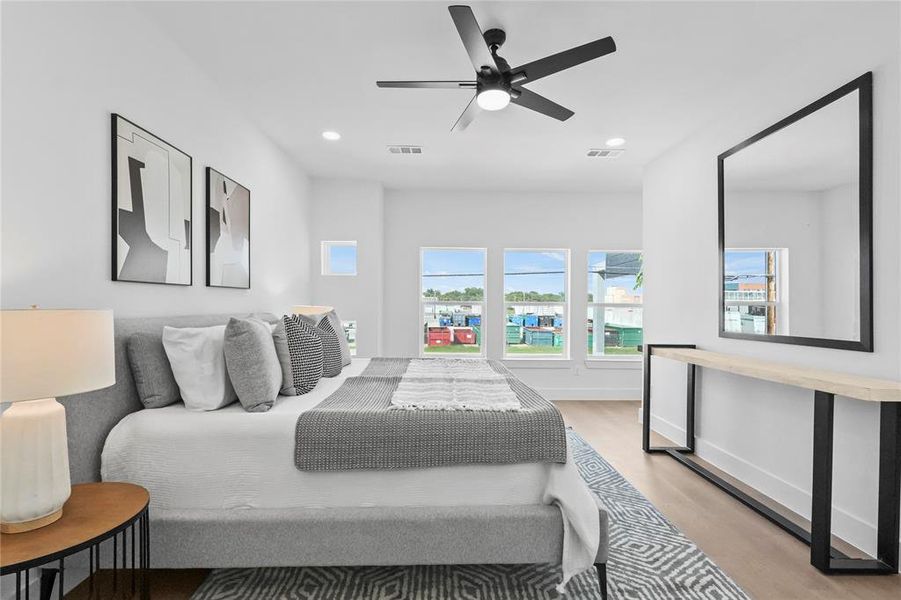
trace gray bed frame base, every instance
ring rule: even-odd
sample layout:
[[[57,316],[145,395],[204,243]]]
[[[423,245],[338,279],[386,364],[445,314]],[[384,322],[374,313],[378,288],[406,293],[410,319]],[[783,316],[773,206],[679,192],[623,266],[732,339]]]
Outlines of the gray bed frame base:
[[[151,497],[152,568],[209,568],[283,566],[361,566],[439,564],[499,564],[560,563],[563,525],[559,507],[550,505],[437,507],[394,507],[214,510],[168,510],[155,508]],[[230,314],[115,320],[116,384],[106,389],[59,399],[66,408],[72,483],[100,480],[101,451],[110,430],[125,416],[142,408],[127,360],[124,342],[136,332],[162,333],[163,326],[198,327],[225,324]],[[602,598],[607,598],[608,515],[599,504],[601,542],[596,559]],[[278,320],[274,314],[254,313],[267,321]]]

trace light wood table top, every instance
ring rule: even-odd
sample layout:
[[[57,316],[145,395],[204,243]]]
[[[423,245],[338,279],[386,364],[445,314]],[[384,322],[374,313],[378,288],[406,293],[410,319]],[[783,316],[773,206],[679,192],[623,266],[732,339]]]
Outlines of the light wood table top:
[[[861,400],[879,402],[901,402],[901,382],[860,376],[851,374],[803,367],[746,357],[690,348],[651,347],[652,355],[759,379],[835,394]]]
[[[104,538],[119,527],[132,522],[149,504],[149,494],[145,488],[133,484],[112,482],[73,484],[71,496],[64,506],[62,518],[51,524],[28,532],[12,534],[0,534],[0,569],[35,561],[46,562],[61,554],[69,554],[86,547],[99,538]]]

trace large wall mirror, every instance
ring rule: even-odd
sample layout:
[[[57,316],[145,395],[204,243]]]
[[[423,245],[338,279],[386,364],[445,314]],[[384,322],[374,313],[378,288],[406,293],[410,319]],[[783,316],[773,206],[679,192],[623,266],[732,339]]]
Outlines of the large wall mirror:
[[[734,147],[719,156],[720,337],[725,337],[865,351],[873,350],[872,295],[872,73],[867,73]]]

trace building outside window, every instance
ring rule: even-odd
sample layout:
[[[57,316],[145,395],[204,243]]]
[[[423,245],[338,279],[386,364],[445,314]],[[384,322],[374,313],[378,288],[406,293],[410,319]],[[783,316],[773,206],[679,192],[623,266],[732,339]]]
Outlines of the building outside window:
[[[421,327],[420,354],[424,356],[441,355],[484,356],[486,327],[484,308],[485,280],[487,251],[483,248],[421,248],[420,291],[420,321]]]
[[[342,327],[349,346],[351,356],[356,356],[357,347],[356,342],[357,322],[354,320],[342,320]]]
[[[724,328],[726,332],[743,333],[766,334],[774,335],[783,330],[787,331],[787,311],[783,310],[782,298],[785,294],[779,278],[783,275],[781,266],[784,262],[785,249],[726,249],[724,253]]]
[[[505,345],[504,356],[514,358],[567,358],[569,354],[567,342],[568,335],[568,285],[569,251],[562,249],[506,249],[504,254]]]
[[[353,276],[357,275],[357,245],[356,241],[322,241],[321,246],[322,276]]]
[[[590,251],[588,255],[588,297],[587,322],[588,356],[592,358],[627,357],[640,357],[643,350],[643,287],[642,254],[636,251]]]

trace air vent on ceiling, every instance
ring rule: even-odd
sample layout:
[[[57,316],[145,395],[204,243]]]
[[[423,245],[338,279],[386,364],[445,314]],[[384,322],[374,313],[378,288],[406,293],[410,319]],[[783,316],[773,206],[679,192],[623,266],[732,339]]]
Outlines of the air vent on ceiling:
[[[422,150],[423,150],[421,146],[405,145],[389,145],[387,148],[389,153],[396,154],[422,154]]]
[[[625,149],[590,149],[587,153],[588,158],[589,157],[607,159],[613,159],[617,158],[625,152]]]

